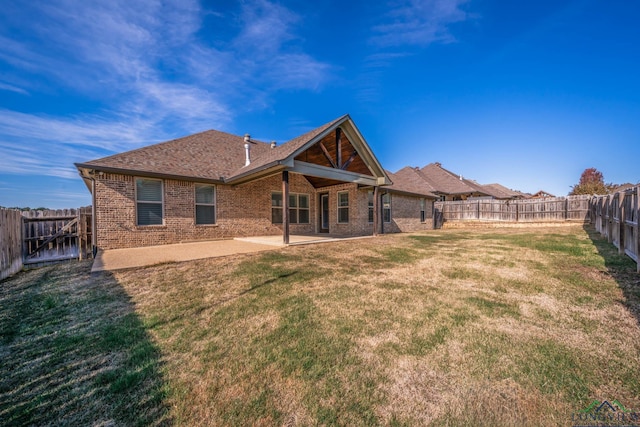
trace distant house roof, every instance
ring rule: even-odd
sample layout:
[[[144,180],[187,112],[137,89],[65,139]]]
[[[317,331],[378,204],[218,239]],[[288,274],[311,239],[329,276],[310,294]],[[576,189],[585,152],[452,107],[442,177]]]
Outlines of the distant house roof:
[[[355,125],[349,115],[345,115],[276,147],[262,141],[250,140],[250,163],[245,165],[245,138],[215,130],[211,130],[83,163],[77,163],[76,167],[82,172],[93,170],[125,174],[137,174],[154,177],[201,180],[205,182],[240,183],[286,169],[296,172],[329,180],[340,180],[377,185],[392,184],[384,170]],[[295,160],[296,156],[313,146],[322,145],[323,137],[327,141],[339,135],[338,126],[346,137],[342,147],[352,149],[357,160],[330,168]]]
[[[541,190],[531,195],[531,198],[539,198],[552,197],[556,197],[556,196],[550,193],[543,190]]]
[[[435,194],[429,190],[429,187],[416,169],[410,167],[406,167],[394,173],[386,171],[393,184],[384,188],[393,192],[404,193],[423,196],[427,198],[438,198]]]
[[[418,170],[424,179],[435,192],[446,194],[456,195],[474,193],[480,193],[490,195],[487,191],[483,189],[480,185],[462,177],[462,175],[458,175],[442,167],[441,163],[431,163]]]
[[[530,197],[521,192],[512,190],[498,183],[493,183],[495,184],[490,184],[482,185],[482,187],[491,192],[493,196],[499,199],[527,198]]]

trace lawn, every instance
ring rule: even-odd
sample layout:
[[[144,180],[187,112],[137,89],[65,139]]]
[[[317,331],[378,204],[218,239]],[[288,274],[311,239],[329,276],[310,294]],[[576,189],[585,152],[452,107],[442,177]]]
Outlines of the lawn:
[[[589,229],[567,226],[530,229],[448,230],[285,248],[259,254],[196,261],[90,275],[90,262],[64,264],[21,273],[0,283],[0,419],[4,424],[187,425],[573,425],[575,416],[595,401],[616,400],[629,410],[640,412],[640,276],[635,273],[635,264]]]

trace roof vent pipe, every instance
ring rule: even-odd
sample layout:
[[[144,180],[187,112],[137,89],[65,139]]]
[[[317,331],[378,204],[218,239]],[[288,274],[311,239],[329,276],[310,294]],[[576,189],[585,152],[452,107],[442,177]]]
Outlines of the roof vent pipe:
[[[250,164],[251,160],[250,159],[250,143],[249,145],[250,140],[250,136],[249,134],[245,134],[244,139],[245,143],[244,145],[246,157],[245,160],[245,166],[251,165]]]
[[[272,149],[276,147],[277,144],[276,141],[271,141],[270,146]]]

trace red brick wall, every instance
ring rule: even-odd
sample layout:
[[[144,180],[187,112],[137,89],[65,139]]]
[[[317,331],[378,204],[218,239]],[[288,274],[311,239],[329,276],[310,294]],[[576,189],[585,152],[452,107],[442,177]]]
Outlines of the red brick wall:
[[[282,234],[282,226],[271,224],[271,192],[282,191],[281,179],[280,175],[273,176],[239,186],[216,185],[216,225],[195,225],[195,183],[187,181],[163,180],[164,203],[164,224],[156,226],[136,226],[135,181],[133,176],[104,174],[96,178],[96,213],[98,248],[109,249],[157,245],[189,241],[221,239],[244,236],[267,235]],[[302,175],[290,174],[290,192],[309,194],[310,208],[310,224],[302,225],[290,224],[290,233],[313,233],[315,229],[315,190]]]
[[[110,249],[158,245],[199,240],[209,240],[248,236],[282,234],[282,224],[271,224],[271,193],[282,191],[281,174],[276,175],[238,186],[216,185],[216,225],[195,225],[195,182],[175,180],[163,180],[164,212],[164,224],[155,226],[136,226],[135,177],[113,174],[103,174],[96,177],[96,209],[97,241],[99,249]],[[310,224],[290,224],[290,234],[312,234],[319,230],[318,200],[321,193],[329,193],[329,226],[331,235],[342,236],[371,235],[374,225],[368,222],[367,190],[358,190],[357,184],[343,184],[325,188],[315,189],[301,174],[290,174],[289,188],[291,193],[309,194],[310,212]],[[420,199],[393,194],[392,199],[392,222],[384,224],[384,232],[414,231],[432,228],[432,220],[420,224]],[[342,191],[349,192],[349,223],[337,223],[337,194]],[[427,209],[433,209],[430,203]]]
[[[420,209],[420,198],[391,193],[391,223],[384,223],[384,233],[406,232],[410,232],[433,229],[433,220],[432,216],[433,208],[433,200],[425,199],[425,208],[426,218],[425,222],[421,222]]]

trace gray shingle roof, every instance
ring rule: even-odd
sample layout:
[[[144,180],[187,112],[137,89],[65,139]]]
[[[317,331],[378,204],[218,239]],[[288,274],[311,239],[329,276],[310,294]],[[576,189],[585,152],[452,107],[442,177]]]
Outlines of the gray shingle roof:
[[[462,194],[478,192],[485,193],[480,187],[473,184],[456,174],[443,168],[439,163],[432,163],[423,167],[420,172],[424,178],[435,191],[448,194]]]
[[[514,191],[498,183],[482,185],[487,191],[491,191],[491,195],[497,198],[502,199],[508,199],[512,198],[525,197],[523,193],[516,191]]]
[[[273,148],[267,143],[258,141],[250,146],[252,160],[250,166],[244,166],[245,160],[244,138],[216,130],[211,130],[117,154],[83,163],[76,164],[77,167],[116,171],[132,174],[151,174],[210,180],[227,180],[235,176],[249,174],[256,171],[269,164],[285,159],[309,141],[336,124],[347,119],[348,114]]]
[[[393,184],[384,188],[394,191],[420,195],[431,198],[437,198],[437,196],[431,192],[434,190],[424,179],[416,168],[408,167],[408,166],[394,173],[386,171]]]

